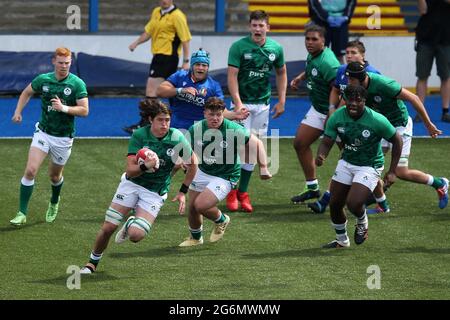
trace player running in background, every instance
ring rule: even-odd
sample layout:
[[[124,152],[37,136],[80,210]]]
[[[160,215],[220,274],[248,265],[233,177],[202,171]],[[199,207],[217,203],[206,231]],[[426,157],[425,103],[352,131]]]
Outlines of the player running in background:
[[[327,122],[324,136],[318,149],[315,162],[317,166],[321,166],[324,162],[336,139],[339,135],[343,145],[342,156],[337,165],[330,187],[331,194],[330,207],[330,213],[332,225],[336,232],[336,239],[325,245],[324,248],[350,247],[350,241],[347,235],[347,219],[344,206],[357,218],[355,227],[354,240],[357,245],[361,244],[368,238],[368,220],[365,207],[365,201],[369,195],[376,187],[384,167],[384,157],[381,148],[381,139],[385,139],[393,144],[390,167],[384,178],[387,186],[395,182],[395,171],[400,158],[402,147],[402,141],[399,134],[390,122],[385,117],[366,106],[367,91],[361,86],[348,85],[343,96],[345,96],[346,106],[339,109],[331,115]]]
[[[325,47],[325,29],[316,25],[312,25],[305,30],[305,45],[308,53],[305,71],[301,73],[291,81],[291,87],[297,89],[301,81],[307,81],[307,85],[309,95],[311,102],[311,107],[303,120],[297,130],[294,142],[294,147],[306,179],[306,185],[303,192],[291,198],[292,203],[301,203],[307,200],[320,197],[319,183],[316,174],[316,168],[314,161],[311,145],[321,136],[324,130],[324,126],[330,107],[330,93],[340,64],[331,49]]]
[[[184,136],[179,130],[170,127],[170,110],[161,101],[145,99],[141,103],[141,116],[147,117],[150,124],[134,131],[129,141],[126,173],[122,175],[121,181],[106,213],[105,221],[97,235],[88,263],[81,270],[81,274],[89,274],[95,272],[102,256],[108,245],[109,239],[124,219],[132,212],[122,227],[117,233],[115,239],[115,243],[122,243],[128,239],[135,243],[141,241],[150,231],[167,196],[171,182],[171,173],[176,161],[180,157],[184,159],[187,170],[182,186],[173,200],[179,202],[178,212],[183,215],[185,207],[185,195],[192,180],[197,170],[196,158]],[[136,158],[137,152],[146,146],[158,156],[147,157],[144,163],[139,164]]]
[[[216,205],[225,198],[238,182],[241,171],[239,154],[241,146],[248,148],[251,155],[256,157],[260,170],[260,179],[270,179],[271,175],[267,167],[267,158],[263,143],[246,129],[239,124],[224,118],[225,103],[220,99],[213,97],[207,100],[204,113],[205,119],[193,125],[189,130],[189,137],[192,148],[199,158],[199,169],[190,187],[189,196],[189,214],[188,218],[190,237],[181,243],[179,247],[189,247],[203,244],[203,216],[213,221],[215,225],[209,241],[214,242],[221,240],[230,221],[229,216],[221,212]]]
[[[72,52],[68,49],[61,47],[56,49],[52,59],[55,71],[39,75],[24,89],[20,96],[13,116],[12,121],[19,124],[22,120],[22,112],[32,96],[37,92],[41,97],[41,116],[36,128],[29,151],[27,164],[20,185],[19,210],[14,218],[9,222],[13,225],[20,226],[26,223],[29,203],[33,190],[37,173],[45,158],[50,154],[49,167],[48,171],[52,187],[52,193],[46,215],[46,222],[53,222],[57,216],[60,199],[60,195],[64,180],[63,171],[72,151],[73,139],[75,132],[75,116],[86,117],[89,112],[88,95],[85,83],[78,77],[70,72]]]
[[[232,100],[232,107],[236,112],[244,108],[250,112],[249,116],[241,122],[252,133],[259,137],[267,136],[269,117],[269,112],[273,113],[272,120],[283,114],[286,99],[287,75],[283,49],[280,44],[267,36],[269,29],[269,16],[264,10],[257,10],[250,13],[249,26],[251,34],[233,43],[229,51],[228,60],[228,87]],[[241,168],[241,175],[238,188],[231,190],[227,198],[227,208],[231,211],[238,211],[240,202],[242,210],[249,213],[254,211],[249,197],[248,188],[255,164],[246,163],[244,159]],[[275,71],[278,100],[270,112],[271,85],[269,81],[273,68]]]
[[[403,146],[401,158],[395,172],[398,178],[403,180],[432,186],[438,194],[439,201],[438,206],[442,209],[446,207],[448,203],[448,179],[444,177],[436,177],[418,170],[410,169],[408,164],[412,142],[413,130],[413,122],[403,101],[407,101],[411,104],[422,119],[431,137],[435,138],[442,133],[431,121],[423,104],[417,96],[401,86],[397,81],[384,76],[366,72],[364,65],[357,62],[353,62],[347,65],[346,73],[349,79],[349,84],[358,84],[367,89],[367,96],[366,105],[385,116],[397,130],[400,134],[403,140]],[[381,182],[373,193],[378,203],[379,202],[383,187]],[[387,152],[391,145],[386,141],[382,141],[383,150]],[[383,212],[383,208],[379,208],[378,212]]]

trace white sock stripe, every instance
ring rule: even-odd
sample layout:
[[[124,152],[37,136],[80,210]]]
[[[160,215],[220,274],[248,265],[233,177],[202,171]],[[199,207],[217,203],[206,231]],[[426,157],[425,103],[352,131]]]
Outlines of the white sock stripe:
[[[189,227],[189,231],[192,232],[202,232],[203,230],[203,226],[199,226],[201,227],[197,229],[193,229]]]
[[[366,212],[366,211],[365,209],[363,216],[360,218],[357,217],[356,220],[357,220],[357,224],[363,224],[367,226],[368,224],[368,218]]]
[[[339,230],[345,230],[347,225],[347,221],[344,222],[346,223],[341,224],[337,224],[331,223],[333,228]]]
[[[310,181],[306,181],[306,184],[307,186],[310,185],[318,184],[318,179],[317,179]]]
[[[30,186],[34,185],[35,181],[33,178],[33,180],[29,180],[24,177],[22,177],[21,182],[22,185],[26,186]]]
[[[51,182],[52,186],[55,186],[56,187],[60,185],[64,182],[64,178],[63,175],[59,181],[55,183]]]
[[[98,254],[100,255],[93,253],[95,252],[91,252],[90,257],[90,259],[97,261],[101,259],[103,254]]]
[[[384,193],[383,196],[379,198],[377,198],[375,197],[376,202],[378,203],[386,200],[386,196]]]
[[[216,223],[218,223],[218,222],[221,218],[222,217],[222,213],[219,209],[219,218],[213,221]]]
[[[434,180],[433,176],[429,174],[427,174],[428,179],[427,184],[428,185],[432,186],[431,185],[433,184]]]
[[[255,165],[253,164],[248,164],[245,163],[241,164],[241,169],[251,172],[254,171]]]

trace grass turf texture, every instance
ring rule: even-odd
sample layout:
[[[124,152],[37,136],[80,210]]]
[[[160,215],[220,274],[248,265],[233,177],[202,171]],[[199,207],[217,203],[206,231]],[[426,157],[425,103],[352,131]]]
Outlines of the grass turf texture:
[[[2,170],[0,189],[2,208],[0,215],[0,238],[1,248],[0,299],[450,299],[448,268],[450,261],[450,243],[449,239],[450,209],[440,210],[437,206],[437,194],[431,187],[398,181],[388,193],[392,211],[388,214],[369,217],[369,238],[361,247],[353,243],[354,217],[349,218],[348,231],[353,244],[347,249],[320,249],[322,245],[334,239],[334,232],[331,228],[328,209],[324,215],[312,215],[306,206],[290,204],[290,197],[304,188],[304,180],[289,138],[280,141],[280,169],[271,181],[262,181],[254,174],[249,191],[256,211],[251,215],[240,212],[230,214],[231,223],[223,239],[214,245],[207,242],[213,225],[209,220],[204,223],[205,245],[191,248],[177,248],[178,244],[188,235],[186,218],[178,216],[176,204],[170,201],[180,186],[181,174],[177,174],[169,197],[148,237],[138,244],[127,242],[119,247],[111,240],[96,274],[81,278],[81,290],[68,290],[66,269],[71,265],[83,265],[87,260],[94,240],[124,169],[127,146],[127,140],[77,140],[64,174],[65,182],[62,192],[59,215],[53,224],[45,223],[45,214],[51,191],[45,162],[37,177],[26,226],[18,228],[9,225],[17,210],[19,183],[26,161],[30,140],[0,140],[0,162]],[[410,166],[440,176],[450,176],[447,151],[450,147],[450,140],[414,139]],[[324,166],[318,170],[321,188],[325,187],[337,163],[337,151],[334,147]],[[370,275],[366,268],[375,264],[381,269],[381,290],[369,290],[366,284]],[[227,212],[223,201],[221,208]]]

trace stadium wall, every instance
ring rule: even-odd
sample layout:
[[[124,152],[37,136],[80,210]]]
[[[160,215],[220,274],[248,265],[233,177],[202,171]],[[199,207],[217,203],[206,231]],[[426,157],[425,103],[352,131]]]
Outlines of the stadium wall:
[[[72,51],[123,59],[139,62],[150,63],[150,43],[148,42],[140,46],[133,52],[128,51],[128,45],[135,40],[138,35],[134,35],[0,35],[0,51],[52,51],[59,46],[69,47]],[[359,39],[365,43],[367,51],[366,57],[369,62],[384,74],[397,80],[405,87],[411,88],[415,87],[416,80],[415,73],[415,64],[414,37],[407,36],[403,37],[363,37]],[[210,70],[226,68],[228,50],[232,42],[247,34],[234,34],[232,35],[194,35],[190,46],[192,51],[200,47],[210,52],[212,60]],[[304,37],[300,35],[271,35],[272,38],[280,42],[285,48],[285,61],[304,60],[307,54],[304,45]],[[439,87],[440,82],[434,65],[429,81],[429,87]]]

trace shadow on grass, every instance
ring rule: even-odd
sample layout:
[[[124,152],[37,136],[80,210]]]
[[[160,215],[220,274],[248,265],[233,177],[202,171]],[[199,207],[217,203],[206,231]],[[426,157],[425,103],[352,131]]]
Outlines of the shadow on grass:
[[[441,210],[436,212],[438,213],[435,213],[431,214],[433,221],[450,221],[450,216],[447,208],[446,213],[445,211],[440,209]]]
[[[25,229],[42,224],[43,224],[47,223],[43,221],[38,221],[36,222],[27,224],[20,226],[15,226],[11,225],[3,227],[0,228],[0,232],[4,232],[19,231]]]
[[[91,283],[107,281],[123,280],[123,277],[117,277],[109,274],[105,272],[100,271],[93,274],[87,275],[81,275],[81,283]],[[30,281],[30,283],[44,284],[58,286],[66,286],[66,283],[69,276],[72,276],[69,274],[61,276],[52,278],[36,280],[34,281]],[[128,278],[133,278],[132,276]]]
[[[221,254],[213,250],[215,246],[211,245],[202,245],[190,248],[170,247],[156,248],[144,251],[136,251],[130,250],[130,252],[119,252],[110,253],[108,256],[112,258],[123,259],[139,257],[152,257],[154,258],[170,256],[191,255],[194,251],[197,256],[208,255],[216,256]]]
[[[75,219],[69,218],[65,219],[66,222],[70,222],[77,223],[75,222],[86,223],[96,223],[100,224],[104,222],[104,215],[102,216],[94,216],[90,218],[85,218]]]
[[[397,250],[396,252],[400,253],[413,254],[421,253],[432,254],[450,254],[450,248],[434,248],[416,247],[408,247],[410,248],[405,248]]]
[[[303,249],[282,251],[268,253],[256,254],[244,254],[241,256],[245,259],[265,259],[293,257],[293,258],[300,257],[317,257],[338,256],[342,256],[346,252],[352,252],[348,249],[334,249],[312,248]]]

